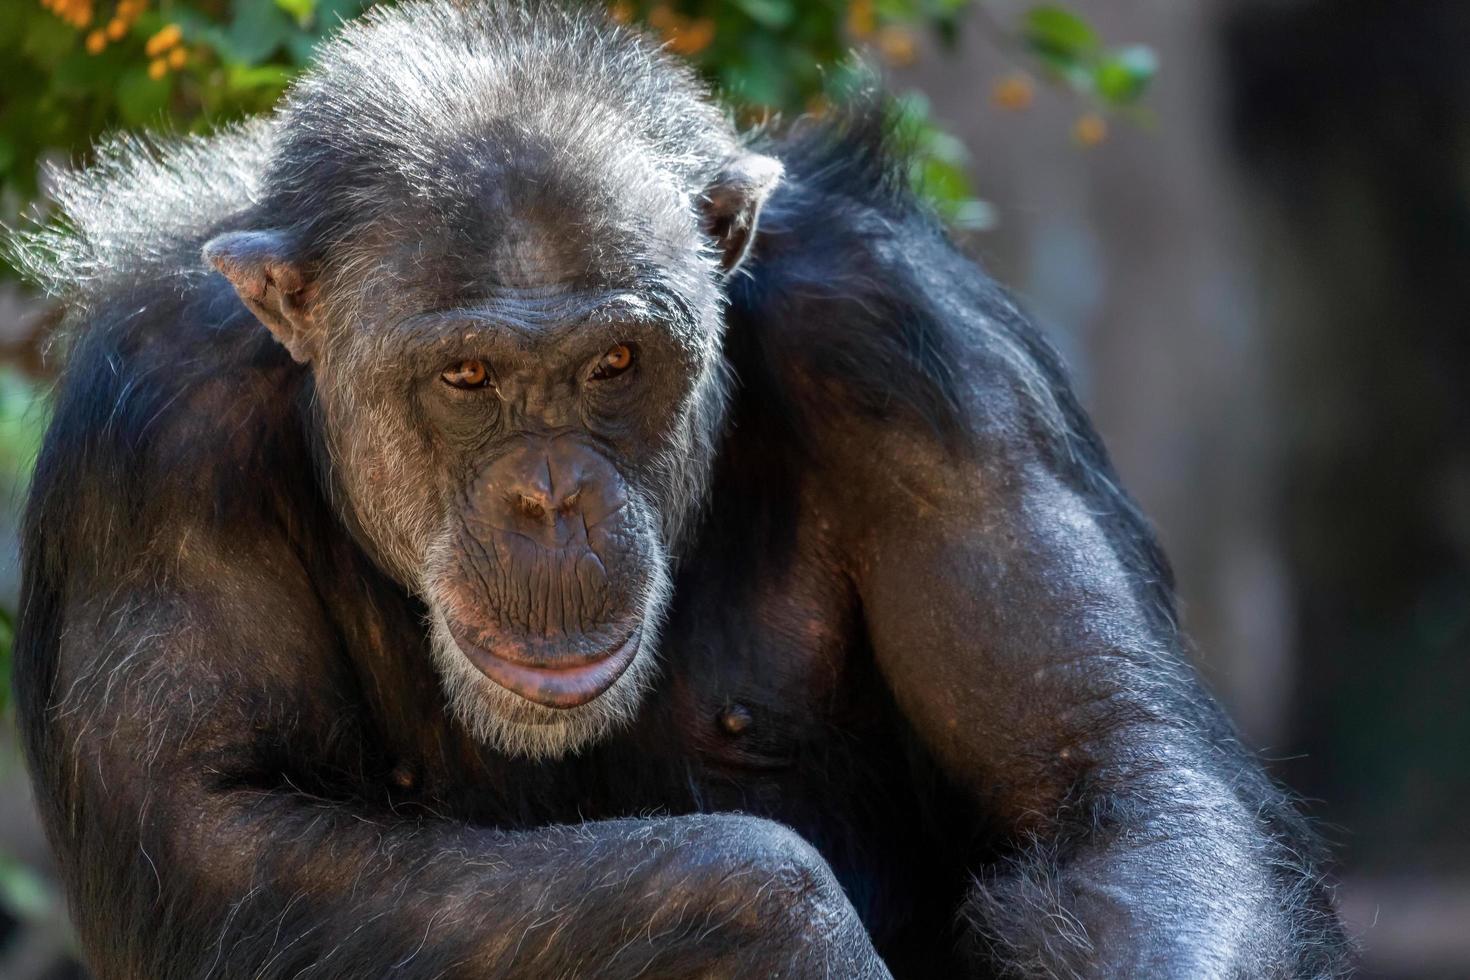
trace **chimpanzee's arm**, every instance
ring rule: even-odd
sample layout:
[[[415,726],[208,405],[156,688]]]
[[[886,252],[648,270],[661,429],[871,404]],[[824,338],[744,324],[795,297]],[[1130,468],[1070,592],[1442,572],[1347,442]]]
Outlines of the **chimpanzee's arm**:
[[[1080,418],[1047,418],[999,358],[971,357],[963,364],[968,433],[960,449],[914,434],[917,428],[854,423],[838,453],[860,462],[864,477],[846,479],[855,571],[877,660],[902,709],[941,764],[1000,826],[1011,853],[994,867],[978,867],[964,913],[982,957],[1025,976],[1269,977],[1338,975],[1344,947],[1328,897],[1309,861],[1310,839],[1289,804],[1244,751],[1183,660],[1169,610],[1147,607],[1168,586],[1149,580],[1163,573],[1139,558],[1145,528],[1130,518],[1100,458],[1086,459],[1088,445],[1051,426],[1086,425]]]
[[[179,566],[139,577],[149,584],[108,591],[77,581],[75,594],[99,597],[66,611],[52,710],[39,724],[49,762],[35,768],[89,959],[99,977],[553,977],[822,976],[887,977],[857,917],[819,855],[792,832],[769,822],[737,816],[623,820],[509,834],[427,814],[314,795],[291,775],[291,758],[352,758],[357,718],[320,670],[333,641],[312,610],[312,590],[299,568],[243,541],[211,556],[193,538],[180,540]]]

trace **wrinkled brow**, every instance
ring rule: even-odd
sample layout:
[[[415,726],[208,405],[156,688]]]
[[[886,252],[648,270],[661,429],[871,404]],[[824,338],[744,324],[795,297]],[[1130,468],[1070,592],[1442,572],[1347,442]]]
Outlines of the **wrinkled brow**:
[[[481,300],[454,307],[417,313],[396,322],[383,338],[383,345],[408,360],[442,358],[447,354],[474,355],[477,350],[505,343],[509,335],[519,340],[555,346],[581,331],[627,324],[682,323],[687,319],[686,304],[663,291],[614,290],[595,292],[538,290],[501,290]]]

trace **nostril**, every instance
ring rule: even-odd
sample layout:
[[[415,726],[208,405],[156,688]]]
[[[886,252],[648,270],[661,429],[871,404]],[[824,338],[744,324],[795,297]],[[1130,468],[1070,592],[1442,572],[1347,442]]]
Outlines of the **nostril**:
[[[546,505],[541,501],[523,494],[518,497],[517,506],[523,516],[534,521],[544,521],[547,515]]]
[[[580,489],[563,500],[558,509],[559,513],[564,516],[569,515],[578,508],[581,494]]]

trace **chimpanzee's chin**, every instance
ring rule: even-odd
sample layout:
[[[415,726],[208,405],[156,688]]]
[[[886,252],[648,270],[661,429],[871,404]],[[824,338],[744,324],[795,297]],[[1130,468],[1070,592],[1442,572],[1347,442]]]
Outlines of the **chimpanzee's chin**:
[[[597,643],[575,644],[576,654],[544,646],[533,655],[521,644],[488,642],[488,636],[455,628],[442,606],[431,603],[431,649],[452,716],[474,739],[510,756],[546,760],[574,754],[633,722],[656,669],[656,620],[642,619],[627,628],[600,633]]]

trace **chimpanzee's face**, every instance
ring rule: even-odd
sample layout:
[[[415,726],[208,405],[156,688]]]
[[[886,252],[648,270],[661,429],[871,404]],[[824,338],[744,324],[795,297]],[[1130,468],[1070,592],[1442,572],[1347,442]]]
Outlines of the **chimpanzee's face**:
[[[654,667],[657,630],[668,599],[670,554],[702,493],[723,406],[721,280],[745,255],[762,202],[781,175],[777,161],[735,148],[714,181],[690,188],[658,167],[636,139],[596,146],[522,144],[482,154],[426,194],[401,184],[352,190],[366,214],[352,234],[309,261],[289,229],[227,231],[205,246],[205,255],[295,359],[310,366],[338,501],[351,531],[382,566],[427,603],[434,660],[455,715],[478,737],[510,753],[542,757],[571,751],[632,716]]]
[[[564,753],[630,716],[654,666],[656,635],[669,590],[669,552],[680,525],[697,502],[721,401],[718,292],[688,207],[681,227],[642,229],[640,242],[592,244],[520,210],[513,234],[484,235],[473,247],[385,235],[370,257],[353,259],[350,288],[328,286],[322,308],[330,312],[328,340],[313,365],[329,445],[356,530],[381,563],[428,602],[435,659],[456,714],[480,737],[508,751],[533,755]]]

